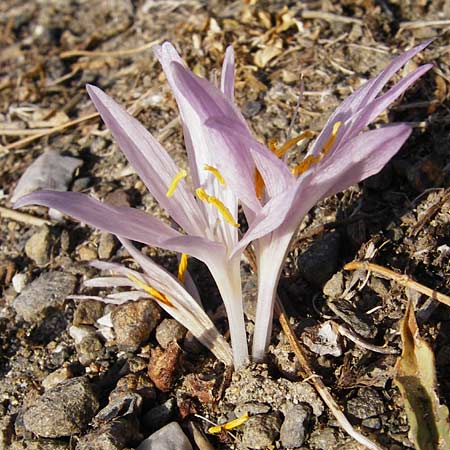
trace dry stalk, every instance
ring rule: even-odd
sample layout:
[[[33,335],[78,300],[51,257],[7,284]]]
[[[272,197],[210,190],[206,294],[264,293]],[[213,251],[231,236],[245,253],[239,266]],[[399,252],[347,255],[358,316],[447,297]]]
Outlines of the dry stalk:
[[[163,40],[161,38],[150,42],[142,46],[136,48],[124,50],[108,51],[96,51],[76,50],[66,51],[60,54],[60,57],[63,59],[81,56],[94,57],[124,57],[139,53],[149,49],[158,44]]]
[[[52,225],[50,221],[24,213],[0,206],[0,216],[4,218],[9,219],[29,225],[37,226]]]
[[[380,276],[393,280],[403,286],[417,291],[440,302],[450,306],[450,297],[446,295],[436,291],[417,282],[406,274],[400,274],[382,266],[373,263],[353,261],[344,266],[344,270],[366,270]]]

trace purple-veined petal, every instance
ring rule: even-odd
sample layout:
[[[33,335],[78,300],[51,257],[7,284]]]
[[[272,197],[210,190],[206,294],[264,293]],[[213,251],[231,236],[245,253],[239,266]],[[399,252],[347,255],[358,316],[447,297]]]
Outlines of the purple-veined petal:
[[[234,103],[234,90],[235,68],[235,64],[234,51],[232,46],[228,46],[226,49],[223,63],[222,67],[221,80],[221,90],[226,98],[231,102]]]
[[[232,360],[230,347],[224,339],[218,332],[211,320],[197,302],[193,299],[176,278],[160,266],[144,255],[138,250],[128,240],[122,239],[120,240],[130,254],[143,269],[150,284],[168,297],[175,307],[171,307],[160,302],[160,306],[173,317],[191,331],[198,340],[209,349],[220,359],[228,365],[232,365]]]
[[[431,64],[427,64],[420,67],[406,76],[383,95],[377,98],[367,107],[363,109],[362,113],[358,114],[356,119],[351,127],[352,129],[347,134],[352,137],[357,134],[369,124],[391,104],[396,100],[413,84],[429,70],[434,66]]]
[[[317,200],[339,192],[379,172],[399,150],[411,133],[411,127],[406,124],[397,124],[366,132],[359,135],[343,145],[330,159],[326,159],[314,174],[313,184],[321,195]]]
[[[201,235],[206,225],[203,215],[185,181],[181,180],[171,198],[167,198],[166,194],[169,186],[179,170],[164,148],[159,144],[140,122],[135,119],[111,98],[97,87],[88,85],[87,90],[93,102],[121,149],[135,169],[140,177],[161,206],[166,209],[174,220],[188,233]]]
[[[316,139],[307,154],[315,154],[320,151],[331,133],[333,127],[336,122],[340,121],[344,123],[350,120],[352,116],[362,109],[368,106],[378,95],[393,75],[412,58],[430,44],[433,40],[428,40],[393,59],[389,65],[378,75],[374,78],[368,81],[342,102],[340,106],[332,113],[322,131]],[[340,144],[337,140],[336,145]]]
[[[66,214],[80,221],[105,231],[154,246],[164,247],[164,241],[181,235],[179,233],[159,220],[141,211],[134,208],[115,206],[103,202],[84,194],[73,192],[41,191],[22,197],[15,203],[14,208],[36,204],[57,209]]]

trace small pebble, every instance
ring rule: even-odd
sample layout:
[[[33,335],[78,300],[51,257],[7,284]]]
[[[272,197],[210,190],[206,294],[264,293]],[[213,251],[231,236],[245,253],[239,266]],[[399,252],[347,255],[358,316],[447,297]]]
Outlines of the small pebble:
[[[46,265],[49,261],[50,237],[50,231],[48,227],[44,226],[36,233],[31,236],[26,243],[25,248],[25,252],[27,256],[31,259],[39,266]]]
[[[25,287],[25,288],[14,301],[12,305],[18,315],[28,322],[37,322],[45,318],[48,308],[57,308],[62,307],[67,296],[73,293],[76,285],[76,277],[66,272],[45,272],[32,282]]]
[[[86,377],[78,377],[60,383],[47,391],[40,397],[24,412],[23,421],[25,429],[41,437],[54,438],[65,436],[71,436],[83,432],[95,414],[99,407],[98,401]]]
[[[141,344],[148,340],[150,334],[156,327],[160,319],[160,311],[158,306],[152,301],[146,300],[135,301],[129,302],[119,306],[112,312],[111,317],[116,337],[116,343],[121,350],[130,351],[134,351],[138,349]]]
[[[98,258],[108,260],[113,254],[117,247],[117,240],[112,234],[108,233],[101,233],[98,249]]]
[[[242,443],[246,446],[252,449],[265,449],[273,444],[276,440],[278,438],[281,425],[281,419],[277,413],[271,413],[267,414],[262,414],[250,417],[243,427]]]
[[[280,430],[280,439],[283,446],[287,448],[294,448],[301,447],[305,440],[310,420],[311,420],[312,410],[310,406],[306,404],[299,404],[291,407],[285,411],[285,417]]]
[[[25,273],[18,273],[13,276],[11,282],[12,280],[12,284],[15,291],[20,294],[23,290],[25,287],[27,283],[29,278],[27,274]]]
[[[344,277],[342,272],[337,272],[333,277],[326,282],[323,288],[323,292],[325,296],[332,298],[338,298],[344,291]]]
[[[58,384],[69,379],[73,377],[72,371],[67,367],[63,367],[56,370],[45,377],[42,382],[42,385],[46,391],[52,388]]]
[[[308,441],[310,447],[316,450],[330,450],[336,448],[337,440],[335,435],[335,431],[330,427],[326,428],[317,428],[311,435]]]
[[[157,326],[156,331],[156,339],[160,346],[164,349],[173,341],[180,342],[185,336],[187,331],[186,328],[177,321],[173,319],[166,318]]]
[[[154,433],[148,438],[141,442],[141,443],[136,450],[192,450],[192,446],[187,437],[177,422],[172,422]]]
[[[78,253],[79,257],[81,261],[90,261],[98,258],[97,252],[94,248],[87,246],[83,246],[79,248]]]
[[[384,412],[384,405],[383,401],[381,397],[375,389],[369,388],[359,388],[356,398],[350,399],[347,403],[347,412],[351,415],[357,418],[362,419],[367,419],[373,417],[378,416]]]
[[[102,316],[104,309],[104,304],[100,302],[93,300],[85,300],[78,303],[74,314],[73,323],[75,326],[82,325],[94,325]]]

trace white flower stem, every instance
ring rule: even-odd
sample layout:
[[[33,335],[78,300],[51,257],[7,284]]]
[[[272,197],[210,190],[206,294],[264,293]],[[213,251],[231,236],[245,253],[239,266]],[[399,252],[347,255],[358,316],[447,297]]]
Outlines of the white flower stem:
[[[276,236],[274,232],[269,235],[258,240],[256,247],[258,278],[258,294],[252,352],[252,359],[256,362],[260,362],[264,359],[267,347],[270,341],[272,329],[274,305],[277,293],[277,288],[285,257],[288,250],[293,233],[287,233],[281,236]]]
[[[209,268],[216,282],[227,312],[233,355],[234,366],[237,368],[248,363],[248,355],[247,338],[244,318],[239,256],[231,260],[214,267]]]

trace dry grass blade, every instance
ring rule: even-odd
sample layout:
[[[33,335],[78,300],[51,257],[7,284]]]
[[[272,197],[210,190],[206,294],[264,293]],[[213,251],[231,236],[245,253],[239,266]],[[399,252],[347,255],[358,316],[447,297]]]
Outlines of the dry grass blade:
[[[136,48],[124,50],[108,51],[97,51],[75,50],[67,51],[60,54],[60,57],[63,59],[75,57],[79,56],[96,57],[124,57],[139,53],[149,49],[158,44],[163,40],[161,39],[157,39],[146,44],[142,46]]]
[[[99,117],[99,113],[94,113],[83,117],[76,119],[46,130],[39,132],[28,137],[17,141],[7,145],[2,148],[5,150],[10,150],[14,149],[19,148],[42,137],[50,135],[58,132],[88,120],[93,119]]]
[[[30,225],[36,226],[51,225],[50,221],[24,213],[7,208],[0,206],[0,217],[1,217]]]
[[[313,385],[326,405],[328,406],[341,427],[355,440],[369,449],[374,450],[381,450],[381,447],[357,431],[353,427],[339,407],[319,376],[312,370],[307,357],[292,328],[281,302],[277,298],[276,307],[276,312],[284,333],[286,334],[294,352],[299,361],[305,376]]]
[[[400,274],[382,266],[373,263],[353,261],[344,266],[344,270],[366,270],[386,278],[391,279],[403,286],[410,288],[449,306],[450,306],[450,297],[425,286],[417,282],[405,274]]]

